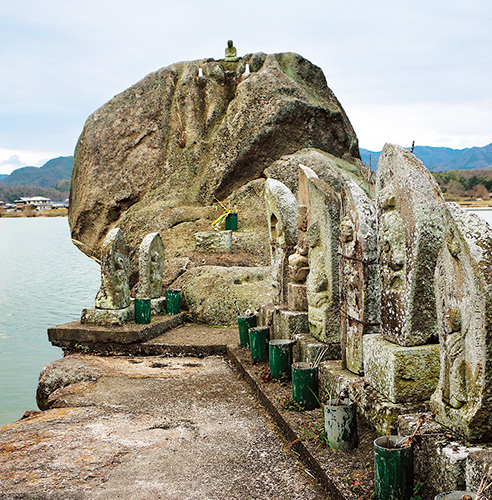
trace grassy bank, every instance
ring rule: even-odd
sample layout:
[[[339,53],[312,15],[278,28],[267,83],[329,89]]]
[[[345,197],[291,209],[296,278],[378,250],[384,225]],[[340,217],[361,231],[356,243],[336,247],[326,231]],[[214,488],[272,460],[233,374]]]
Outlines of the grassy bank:
[[[0,218],[8,218],[39,217],[64,217],[68,215],[68,209],[64,208],[57,208],[59,209],[46,210],[33,212],[29,211],[15,211],[11,212],[4,210],[0,210]]]

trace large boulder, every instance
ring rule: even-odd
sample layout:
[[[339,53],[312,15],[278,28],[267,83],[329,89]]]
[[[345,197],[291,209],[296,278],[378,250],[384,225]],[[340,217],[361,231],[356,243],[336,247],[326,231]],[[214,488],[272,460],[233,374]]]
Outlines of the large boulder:
[[[258,53],[248,55],[235,62],[209,59],[177,63],[152,73],[108,102],[89,117],[76,147],[71,189],[69,219],[73,239],[80,249],[90,256],[99,258],[102,241],[109,230],[116,226],[123,230],[132,258],[132,268],[136,266],[136,250],[147,233],[160,231],[168,258],[179,258],[194,249],[194,232],[210,230],[210,223],[221,213],[213,209],[214,198],[226,201],[227,206],[237,209],[245,244],[243,248],[262,264],[268,263],[268,241],[263,192],[263,178],[273,177],[283,182],[291,182],[291,168],[283,169],[277,163],[270,174],[266,171],[273,163],[304,148],[312,148],[353,166],[356,172],[361,166],[356,135],[342,107],[330,89],[321,70],[301,56],[291,53],[269,55]],[[251,68],[250,76],[245,75],[246,63]],[[200,67],[204,77],[198,77]]]

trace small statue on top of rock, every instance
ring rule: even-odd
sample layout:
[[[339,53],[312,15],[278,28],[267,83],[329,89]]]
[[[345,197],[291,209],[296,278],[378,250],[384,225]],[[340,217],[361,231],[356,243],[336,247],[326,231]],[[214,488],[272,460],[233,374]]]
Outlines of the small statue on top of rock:
[[[234,62],[238,61],[237,52],[236,48],[234,47],[233,42],[232,40],[228,40],[227,45],[228,45],[226,49],[225,50],[225,56],[224,60],[228,62]]]

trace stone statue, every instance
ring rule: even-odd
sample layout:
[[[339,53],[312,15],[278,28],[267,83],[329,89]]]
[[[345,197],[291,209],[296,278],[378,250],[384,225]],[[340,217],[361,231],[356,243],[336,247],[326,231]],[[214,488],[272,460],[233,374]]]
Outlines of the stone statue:
[[[380,304],[379,283],[378,249],[377,244],[376,211],[374,204],[360,187],[349,179],[344,177],[343,185],[339,246],[339,263],[342,366],[359,375],[363,375],[363,335],[378,333],[380,320],[379,309]]]
[[[339,281],[338,245],[340,225],[340,202],[337,194],[329,184],[317,178],[308,178],[308,189],[310,202],[311,224],[307,233],[307,237],[309,248],[309,273],[306,279],[306,286],[308,305],[308,315],[310,332],[315,338],[324,342],[340,343]]]
[[[265,199],[267,210],[270,239],[272,273],[273,299],[274,305],[286,305],[287,301],[288,277],[289,273],[288,264],[289,255],[293,254],[298,239],[297,218],[297,200],[289,189],[281,182],[271,178],[266,180],[265,185]]]
[[[139,251],[139,278],[137,298],[156,298],[161,297],[162,291],[162,278],[164,266],[164,247],[159,233],[150,233],[145,237],[140,246]]]
[[[377,173],[377,204],[378,219],[381,286],[381,321],[382,335],[386,340],[404,346],[424,345],[436,340],[437,334],[436,305],[434,282],[434,272],[439,251],[443,240],[445,223],[444,216],[445,203],[439,187],[429,171],[418,158],[402,147],[386,143],[379,158]]]
[[[129,268],[130,264],[128,251],[122,231],[118,228],[114,228],[108,233],[103,243],[101,255],[101,286],[99,291],[96,296],[95,305],[97,309],[105,309],[114,310],[127,308],[130,304],[129,275]]]
[[[225,50],[225,56],[224,60],[228,62],[236,62],[238,59],[237,55],[237,51],[233,44],[233,40],[228,40],[227,44],[228,44],[227,48]]]
[[[492,438],[492,422],[489,417],[492,410],[492,380],[489,354],[492,334],[492,277],[489,269],[492,258],[492,229],[485,221],[453,204],[448,203],[446,209],[446,239],[440,250],[435,274],[437,303],[437,312],[440,346],[440,376],[437,388],[431,399],[431,408],[436,414],[436,421],[460,435],[470,442],[489,442]]]

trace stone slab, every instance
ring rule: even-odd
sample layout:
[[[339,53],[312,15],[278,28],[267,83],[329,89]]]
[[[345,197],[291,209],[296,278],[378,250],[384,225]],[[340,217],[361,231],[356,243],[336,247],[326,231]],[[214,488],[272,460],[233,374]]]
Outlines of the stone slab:
[[[397,433],[399,415],[429,411],[429,406],[427,402],[422,402],[403,404],[394,404],[370,386],[364,378],[342,368],[342,360],[330,360],[321,362],[319,366],[319,392],[321,397],[325,394],[338,395],[344,390],[348,392],[350,399],[356,402],[358,414],[363,416],[379,436]]]
[[[227,230],[225,231],[208,231],[195,233],[195,247],[196,251],[210,253],[217,252],[228,253],[232,252],[232,230]]]
[[[440,366],[439,357],[439,344],[434,344],[409,347],[402,346],[386,341],[381,335],[374,334],[370,335],[364,335],[363,340],[365,378],[374,389],[394,403],[407,403],[428,400],[436,388],[439,377]]]
[[[76,321],[56,326],[48,329],[48,337],[53,346],[64,348],[73,348],[77,345],[100,344],[104,343],[109,344],[129,344],[146,341],[159,336],[165,332],[184,323],[184,313],[171,316],[157,316],[153,318],[150,324],[142,325],[138,325],[134,323],[128,323],[123,325],[109,326],[104,326],[92,324],[86,324]]]

